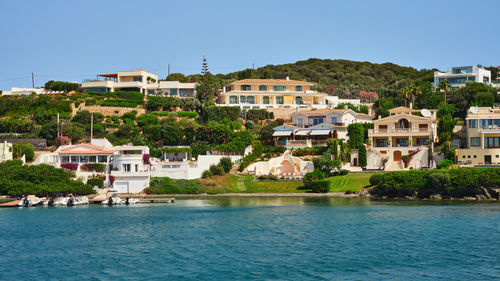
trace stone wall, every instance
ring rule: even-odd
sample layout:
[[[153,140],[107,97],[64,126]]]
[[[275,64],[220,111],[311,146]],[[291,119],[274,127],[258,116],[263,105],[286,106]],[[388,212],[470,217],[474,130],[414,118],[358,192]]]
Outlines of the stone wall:
[[[81,105],[77,108],[75,108],[73,104],[72,106],[73,110],[73,116],[75,115],[78,110],[86,110],[92,113],[100,113],[105,116],[111,116],[116,115],[115,111],[118,111],[118,115],[123,115],[123,114],[134,110],[137,111],[137,115],[142,115],[140,114],[146,113],[145,109],[141,108],[116,107],[100,106],[89,106]]]

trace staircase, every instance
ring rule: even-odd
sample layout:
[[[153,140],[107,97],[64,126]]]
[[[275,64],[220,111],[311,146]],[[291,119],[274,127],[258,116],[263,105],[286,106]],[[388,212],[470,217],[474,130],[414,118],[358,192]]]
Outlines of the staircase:
[[[386,163],[385,170],[386,171],[392,171],[405,170],[403,161],[394,161],[390,160]]]

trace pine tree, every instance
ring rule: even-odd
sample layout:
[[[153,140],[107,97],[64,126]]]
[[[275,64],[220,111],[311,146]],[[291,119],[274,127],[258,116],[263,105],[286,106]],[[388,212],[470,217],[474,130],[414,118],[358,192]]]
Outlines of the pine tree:
[[[202,75],[196,86],[197,94],[201,104],[203,108],[208,103],[213,103],[217,93],[218,88],[218,84],[216,79],[210,72],[208,68],[208,64],[205,56],[202,63],[202,72],[201,70]]]

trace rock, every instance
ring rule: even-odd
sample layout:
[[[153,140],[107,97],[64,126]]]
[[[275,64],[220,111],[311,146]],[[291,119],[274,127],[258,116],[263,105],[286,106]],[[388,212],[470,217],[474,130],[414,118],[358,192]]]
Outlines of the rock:
[[[487,196],[481,194],[477,194],[479,195],[476,195],[477,200],[487,200],[488,199]]]
[[[491,199],[493,198],[489,192],[486,188],[482,187],[481,189],[483,190],[484,194],[484,195],[486,198],[487,199]],[[482,200],[482,199],[479,199],[479,196],[478,199],[480,200]],[[483,201],[484,200],[485,200],[484,198]]]
[[[477,200],[477,198],[475,197],[463,197],[464,200]]]
[[[442,200],[442,198],[440,194],[433,194],[429,196],[429,199],[436,200]]]

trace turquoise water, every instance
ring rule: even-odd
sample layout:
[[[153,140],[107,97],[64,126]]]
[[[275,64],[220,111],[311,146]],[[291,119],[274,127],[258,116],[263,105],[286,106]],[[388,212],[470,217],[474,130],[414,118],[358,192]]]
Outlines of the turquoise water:
[[[467,280],[500,279],[500,203],[436,203],[425,201],[380,201],[333,199],[272,198],[268,199],[233,199],[177,200],[175,204],[160,204],[110,207],[96,206],[50,208],[0,209],[0,280],[6,280],[233,280]]]

